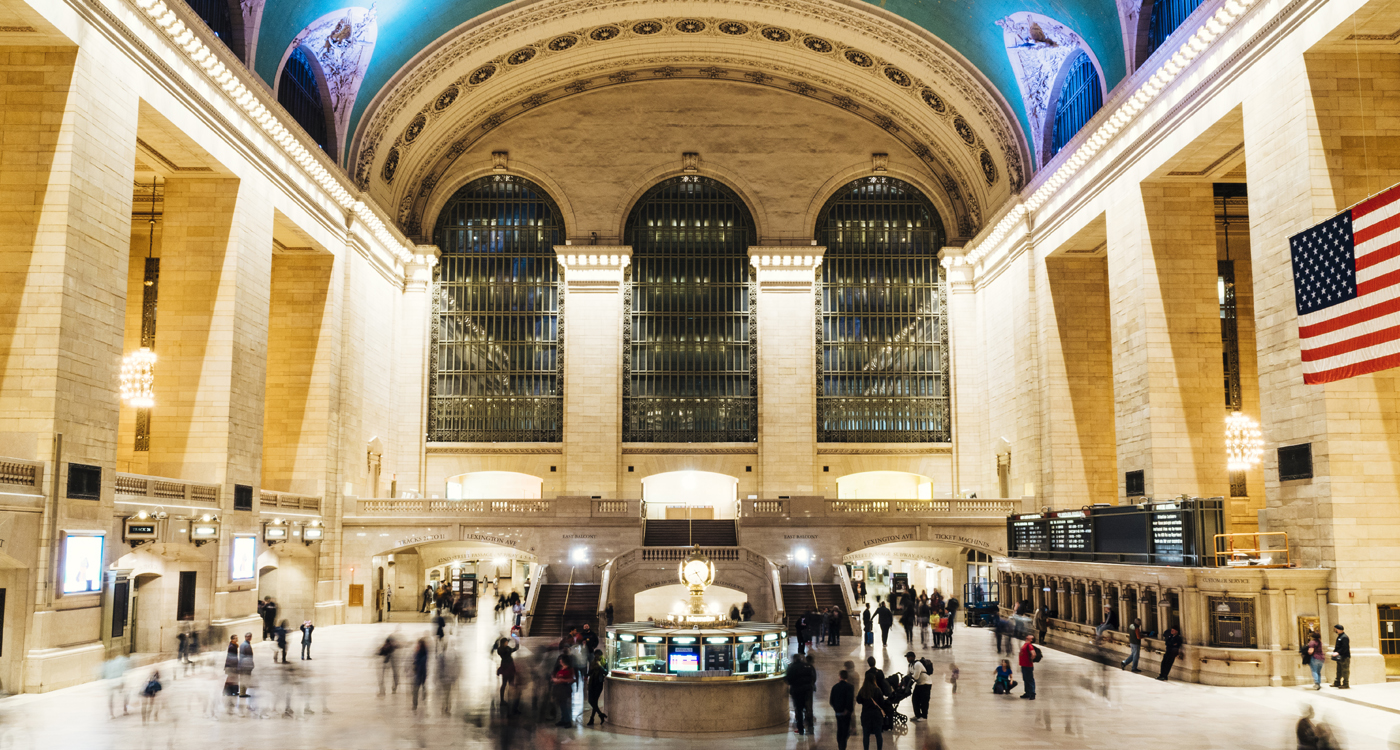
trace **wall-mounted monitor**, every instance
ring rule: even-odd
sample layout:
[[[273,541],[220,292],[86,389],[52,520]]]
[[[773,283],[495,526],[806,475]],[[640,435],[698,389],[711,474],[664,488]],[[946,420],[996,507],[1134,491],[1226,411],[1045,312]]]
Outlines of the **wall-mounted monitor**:
[[[96,593],[102,590],[102,573],[104,566],[104,547],[105,537],[100,533],[65,533],[63,545],[63,559],[61,580],[62,594]]]
[[[232,547],[230,561],[230,579],[234,581],[252,580],[256,573],[256,536],[234,536],[232,540]]]

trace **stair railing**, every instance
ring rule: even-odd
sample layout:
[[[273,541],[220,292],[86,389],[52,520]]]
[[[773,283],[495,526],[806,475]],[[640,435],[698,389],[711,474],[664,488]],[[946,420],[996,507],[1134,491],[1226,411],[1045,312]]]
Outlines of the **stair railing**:
[[[777,565],[770,561],[766,564],[768,564],[771,583],[771,592],[774,599],[774,604],[775,622],[780,623],[786,623],[786,615],[784,599],[782,593],[781,574]]]
[[[535,609],[539,599],[541,589],[546,579],[547,564],[541,564],[536,567],[530,583],[522,615],[522,636],[529,636],[532,628]]]
[[[835,577],[842,593],[842,599],[846,606],[846,615],[850,619],[853,633],[859,635],[862,628],[857,615],[858,610],[853,588],[848,570],[844,564],[836,563],[832,565],[835,570]]]
[[[804,569],[806,574],[808,589],[813,601],[813,611],[819,610],[820,608],[811,576],[810,565],[804,565]]]
[[[575,566],[571,566],[568,585],[566,588],[565,597],[561,614],[561,629],[563,626],[563,618],[567,616],[568,604],[574,579]]]
[[[609,596],[614,560],[609,560],[602,568],[601,581],[598,601],[595,608],[597,622],[601,624],[600,626],[606,626],[606,609]]]

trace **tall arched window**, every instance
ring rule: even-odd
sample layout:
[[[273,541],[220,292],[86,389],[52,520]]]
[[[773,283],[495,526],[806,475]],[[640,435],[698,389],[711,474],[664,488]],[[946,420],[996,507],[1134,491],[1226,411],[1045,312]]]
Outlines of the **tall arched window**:
[[[234,28],[229,6],[229,0],[186,0],[187,4],[229,48],[233,50],[234,38]],[[241,55],[241,51],[235,50],[235,53]]]
[[[331,152],[327,122],[325,101],[315,73],[315,64],[302,47],[296,47],[288,58],[281,75],[277,91],[279,102],[295,120],[322,149]]]
[[[755,226],[746,205],[729,188],[709,178],[687,175],[666,180],[650,190],[638,203],[627,220],[624,239],[632,248],[630,297],[624,335],[624,442],[728,442],[757,440],[757,384],[753,340],[756,325],[747,251],[756,240]]]
[[[1058,153],[1103,105],[1103,93],[1098,72],[1091,58],[1081,49],[1064,63],[1069,69],[1063,79],[1055,112],[1050,157]]]
[[[1200,5],[1203,0],[1152,0],[1148,33],[1147,53],[1141,56],[1142,61],[1151,55]]]
[[[817,242],[827,247],[821,269],[821,321],[822,351],[819,361],[818,440],[824,442],[947,442],[951,441],[945,291],[937,255],[946,237],[943,223],[927,199],[915,187],[896,179],[877,175],[849,183],[825,204],[816,227]]]
[[[562,305],[558,287],[559,273],[554,248],[565,230],[554,202],[538,186],[514,175],[496,175],[476,180],[457,191],[444,207],[437,224],[436,239],[442,255],[435,273],[430,355],[428,441],[559,442],[562,438]]]

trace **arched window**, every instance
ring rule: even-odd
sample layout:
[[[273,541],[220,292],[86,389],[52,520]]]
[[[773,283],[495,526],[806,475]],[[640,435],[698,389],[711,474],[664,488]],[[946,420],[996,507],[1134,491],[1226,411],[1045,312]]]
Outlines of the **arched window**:
[[[234,49],[234,28],[229,6],[229,0],[186,0],[187,4],[209,27],[224,43],[228,47],[241,57],[241,51]]]
[[[1148,33],[1147,52],[1141,56],[1141,61],[1152,54],[1201,4],[1203,0],[1152,0]]]
[[[827,246],[821,270],[821,317],[822,350],[819,362],[818,440],[824,442],[950,442],[946,298],[937,255],[946,237],[943,223],[927,199],[913,186],[889,177],[867,177],[848,184],[825,204],[816,226],[817,243]]]
[[[755,324],[747,250],[756,240],[755,225],[745,204],[733,191],[710,178],[687,175],[666,180],[650,190],[633,209],[625,227],[625,240],[632,248],[631,282],[624,338],[624,442],[731,442],[756,440],[756,364],[752,347]]]
[[[537,186],[514,175],[496,175],[476,180],[457,191],[444,207],[437,224],[436,239],[442,255],[436,271],[430,349],[428,441],[559,442],[562,438],[561,305],[555,247],[565,230],[554,202]]]
[[[315,64],[303,47],[296,47],[287,60],[278,84],[278,101],[322,149],[335,156],[330,144],[325,102],[315,71]]]
[[[1081,49],[1064,63],[1069,68],[1063,79],[1055,111],[1050,156],[1057,154],[1103,105],[1103,93],[1098,72],[1089,56]]]

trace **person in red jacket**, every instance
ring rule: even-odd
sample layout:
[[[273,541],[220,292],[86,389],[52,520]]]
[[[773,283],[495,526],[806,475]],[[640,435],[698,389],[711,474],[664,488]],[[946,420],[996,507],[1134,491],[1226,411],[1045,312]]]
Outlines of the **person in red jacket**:
[[[1040,651],[1034,644],[1035,636],[1028,634],[1019,654],[1019,664],[1023,678],[1024,691],[1021,698],[1032,700],[1036,699],[1036,689],[1034,673],[1035,663],[1040,659]]]

